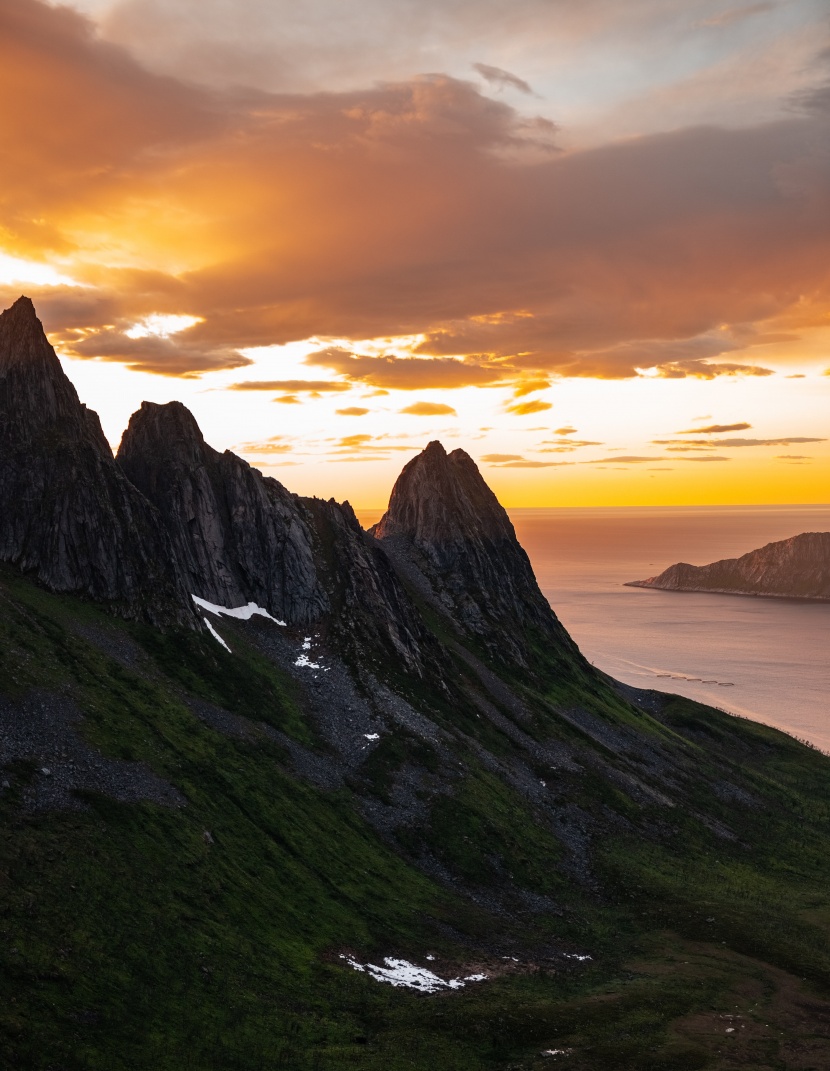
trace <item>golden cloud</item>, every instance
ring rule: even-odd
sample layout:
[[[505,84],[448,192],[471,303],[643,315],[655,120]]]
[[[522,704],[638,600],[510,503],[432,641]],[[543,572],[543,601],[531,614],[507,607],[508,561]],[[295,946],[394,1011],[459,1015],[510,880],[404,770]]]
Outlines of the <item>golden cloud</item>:
[[[0,233],[9,252],[39,260],[56,256],[82,287],[43,288],[32,296],[64,353],[175,376],[248,365],[242,349],[309,339],[367,339],[424,336],[413,356],[367,356],[332,347],[308,358],[309,367],[326,367],[354,383],[404,390],[516,384],[553,375],[628,378],[645,369],[669,378],[772,374],[772,370],[734,356],[757,338],[777,337],[808,310],[812,323],[830,303],[826,258],[830,227],[826,205],[830,182],[821,113],[797,114],[746,129],[688,128],[568,153],[556,153],[554,125],[522,114],[464,81],[440,75],[328,94],[212,91],[146,70],[123,50],[97,39],[91,23],[69,9],[31,0],[0,0]],[[202,321],[166,338],[130,338],[131,326],[151,314],[192,316]],[[700,160],[718,160],[703,175]]]
[[[399,410],[400,413],[421,416],[431,416],[446,415],[457,416],[456,410],[448,404],[427,402],[421,402],[414,403]]]
[[[507,412],[520,416],[527,415],[548,410],[552,408],[552,403],[539,400],[533,400],[526,402],[518,403],[514,405],[507,406]]]
[[[293,393],[308,392],[318,393],[347,391],[351,389],[350,384],[321,380],[271,380],[269,381],[243,381],[229,385],[224,389],[236,391],[284,391]]]

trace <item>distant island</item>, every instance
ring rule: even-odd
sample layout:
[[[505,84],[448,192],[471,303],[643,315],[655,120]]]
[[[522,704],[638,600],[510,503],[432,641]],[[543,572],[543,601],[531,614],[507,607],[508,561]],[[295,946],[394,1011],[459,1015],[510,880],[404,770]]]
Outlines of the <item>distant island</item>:
[[[675,591],[690,591],[830,601],[830,532],[813,532],[797,535],[785,540],[774,542],[734,559],[724,559],[701,567],[683,563],[674,564],[658,575],[644,580],[628,582],[625,586],[651,588]]]

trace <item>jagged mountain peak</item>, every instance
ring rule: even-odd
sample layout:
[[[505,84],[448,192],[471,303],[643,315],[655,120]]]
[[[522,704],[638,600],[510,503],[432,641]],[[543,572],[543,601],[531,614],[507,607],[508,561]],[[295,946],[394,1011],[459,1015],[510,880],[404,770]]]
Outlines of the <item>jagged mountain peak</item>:
[[[96,414],[82,404],[45,334],[31,301],[23,296],[0,316],[0,517],[0,558],[33,575],[53,590],[82,593],[111,604],[119,613],[163,624],[173,621],[189,625],[194,620],[171,561],[171,550],[154,509],[129,482],[116,465]]]
[[[22,296],[0,314],[0,368],[6,368],[16,364],[23,364],[35,359],[52,358],[56,367],[60,367],[30,298]]]
[[[186,464],[199,464],[207,448],[200,428],[194,416],[186,406],[178,401],[159,403],[143,401],[140,407],[132,416],[122,438],[118,453],[119,462],[125,470],[129,469],[132,457],[143,456],[149,452],[169,464],[175,459]],[[133,479],[137,486],[141,487],[141,480]]]
[[[66,376],[29,298],[22,295],[12,306],[0,314],[0,406],[5,418],[1,435],[4,439],[21,444],[37,436],[46,428],[58,423],[75,433],[87,420],[74,387]]]
[[[448,453],[436,439],[404,467],[392,490],[388,510],[371,531],[423,595],[467,631],[478,636],[493,653],[499,652],[524,665],[532,658],[525,631],[534,628],[548,644],[571,659],[580,656],[539,589],[529,559],[519,543],[509,517],[479,471],[472,457],[460,448]]]
[[[424,549],[428,547],[440,557],[445,557],[448,547],[476,536],[502,539],[515,540],[515,532],[506,512],[484,480],[471,456],[459,448],[448,454],[439,440],[435,440],[405,466],[393,488],[387,512],[374,528],[372,533],[379,539],[400,535],[407,536]]]

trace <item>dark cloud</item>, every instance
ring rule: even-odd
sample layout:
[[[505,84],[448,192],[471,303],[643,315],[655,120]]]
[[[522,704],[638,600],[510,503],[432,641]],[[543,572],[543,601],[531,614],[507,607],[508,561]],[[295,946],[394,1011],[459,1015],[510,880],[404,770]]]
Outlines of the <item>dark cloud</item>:
[[[772,374],[769,369],[733,357],[752,335],[732,336],[722,325],[768,324],[797,308],[822,309],[830,297],[826,261],[830,230],[830,167],[823,116],[815,110],[745,129],[688,128],[580,151],[557,152],[555,125],[485,96],[472,83],[437,74],[341,92],[305,94],[206,89],[150,73],[121,49],[97,39],[89,24],[70,11],[29,0],[0,0],[0,224],[12,250],[35,258],[56,251],[88,264],[101,258],[102,230],[117,260],[143,269],[77,268],[92,293],[62,291],[46,311],[65,352],[172,375],[246,365],[241,349],[304,339],[367,339],[423,334],[419,357],[368,357],[330,348],[308,360],[354,381],[393,390],[517,384],[523,374],[628,378],[645,366],[668,378]],[[153,312],[193,315],[203,321],[166,339],[128,339],[131,324]]]
[[[193,338],[189,331],[180,332],[171,337],[146,336],[132,339],[119,330],[104,328],[61,347],[72,356],[83,359],[95,359],[121,363],[134,370],[180,377],[192,377],[206,372],[250,366],[254,361],[230,347],[206,345]]]
[[[698,434],[710,434],[746,430],[752,427],[751,423],[743,422],[729,424],[715,424],[702,427],[682,430],[675,433],[679,435]]]
[[[652,440],[655,445],[663,445],[676,444],[693,449],[714,448],[786,446],[786,445],[828,441],[824,438],[802,437],[801,436],[764,439],[756,438],[736,438],[714,439],[689,443],[688,441],[674,439]]]
[[[471,66],[489,83],[500,88],[507,87],[516,89],[525,94],[532,94],[533,90],[526,81],[507,71],[495,66],[477,62]]]
[[[450,389],[476,385],[491,385],[504,380],[505,370],[495,367],[490,368],[472,362],[448,359],[427,360],[420,358],[385,356],[360,356],[341,349],[329,348],[309,354],[305,361],[308,365],[328,368],[347,377],[350,382],[369,383],[388,389],[409,390],[440,388]]]

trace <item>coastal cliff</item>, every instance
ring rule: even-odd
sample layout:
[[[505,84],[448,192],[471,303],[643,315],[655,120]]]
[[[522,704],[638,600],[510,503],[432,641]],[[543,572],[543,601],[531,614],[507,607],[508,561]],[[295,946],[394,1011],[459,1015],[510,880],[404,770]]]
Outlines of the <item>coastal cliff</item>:
[[[658,575],[644,580],[628,582],[626,586],[675,591],[689,591],[830,601],[830,532],[803,533],[765,546],[735,559],[724,559],[701,567],[679,562]]]

